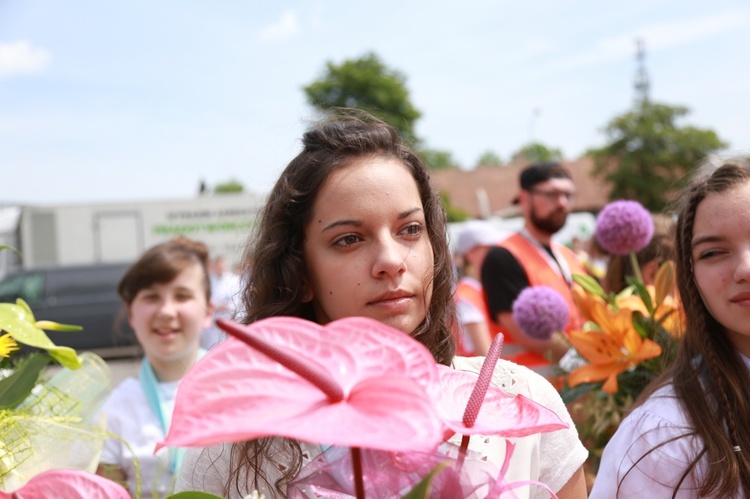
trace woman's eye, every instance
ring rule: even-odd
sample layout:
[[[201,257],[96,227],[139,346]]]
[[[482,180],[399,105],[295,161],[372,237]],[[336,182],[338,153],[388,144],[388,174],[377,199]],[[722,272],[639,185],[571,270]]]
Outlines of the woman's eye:
[[[406,235],[411,236],[418,236],[422,234],[424,230],[423,224],[415,223],[411,224],[404,228],[402,232]]]
[[[721,251],[716,249],[710,249],[712,250],[707,250],[700,252],[698,256],[698,260],[704,260],[718,255],[722,252]]]
[[[352,234],[348,234],[343,236],[336,240],[334,244],[337,246],[344,246],[344,247],[353,245],[357,243],[361,240],[359,236]]]

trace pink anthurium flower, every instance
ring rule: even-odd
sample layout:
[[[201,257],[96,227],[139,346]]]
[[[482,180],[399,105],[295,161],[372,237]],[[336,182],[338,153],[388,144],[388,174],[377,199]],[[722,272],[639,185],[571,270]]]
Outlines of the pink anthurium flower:
[[[493,341],[478,377],[474,374],[455,370],[442,365],[438,366],[443,393],[437,402],[437,409],[445,424],[451,431],[463,435],[481,434],[486,436],[495,435],[507,438],[528,436],[532,434],[549,432],[569,427],[555,412],[521,395],[511,396],[490,383],[492,374],[502,347],[502,336],[498,335]]]
[[[346,318],[322,326],[302,319],[287,317],[274,317],[245,326],[228,321],[219,321],[220,327],[253,347],[231,338],[212,349],[183,379],[178,390],[171,427],[165,441],[157,445],[157,450],[163,446],[207,446],[274,435],[325,444],[396,451],[432,451],[442,442],[442,423],[432,406],[439,386],[436,363],[428,350],[409,336],[372,319]]]
[[[130,495],[124,487],[106,478],[90,473],[79,470],[67,469],[53,469],[41,473],[34,476],[25,484],[14,492],[6,492],[0,491],[0,499],[29,498],[49,498],[56,497],[70,499],[130,499]]]

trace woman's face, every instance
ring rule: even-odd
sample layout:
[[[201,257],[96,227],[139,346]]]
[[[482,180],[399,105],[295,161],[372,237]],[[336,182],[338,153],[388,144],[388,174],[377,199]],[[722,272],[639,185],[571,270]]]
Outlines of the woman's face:
[[[713,317],[725,327],[730,340],[741,353],[750,358],[750,181],[725,192],[710,194],[697,206],[693,230],[692,247],[692,258],[695,281],[707,308]]]
[[[310,221],[305,228],[304,257],[308,275],[306,284],[311,292],[317,320],[322,324],[345,317],[362,316],[375,319],[408,334],[412,333],[424,319],[431,299],[434,261],[432,248],[426,229],[425,215],[415,180],[405,165],[398,160],[379,157],[359,158],[332,173],[323,185],[314,202]]]
[[[197,355],[202,329],[210,325],[213,309],[207,301],[204,286],[204,271],[201,265],[196,262],[186,267],[171,281],[165,284],[156,283],[139,291],[128,308],[130,322],[143,349],[152,364],[174,361],[182,362],[186,358]]]

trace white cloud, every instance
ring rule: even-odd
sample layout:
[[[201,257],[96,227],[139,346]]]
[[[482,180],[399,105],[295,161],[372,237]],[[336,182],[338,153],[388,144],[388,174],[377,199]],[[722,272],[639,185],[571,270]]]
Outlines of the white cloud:
[[[300,33],[301,29],[297,14],[294,11],[286,10],[278,21],[263,28],[260,32],[259,37],[263,40],[278,40],[291,38]]]
[[[48,64],[51,59],[51,54],[46,50],[42,48],[33,47],[29,41],[16,41],[14,42],[0,42],[0,77],[7,77],[20,74],[37,73],[43,72],[47,68]]]

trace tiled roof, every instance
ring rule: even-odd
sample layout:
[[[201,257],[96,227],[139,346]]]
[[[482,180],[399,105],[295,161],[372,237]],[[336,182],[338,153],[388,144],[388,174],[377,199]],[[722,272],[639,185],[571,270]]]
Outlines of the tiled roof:
[[[518,208],[512,204],[520,189],[518,182],[520,172],[528,163],[523,162],[494,167],[482,167],[471,170],[435,170],[431,172],[432,180],[436,188],[449,196],[452,205],[466,212],[473,218],[484,218],[488,215],[513,216],[518,214]],[[599,178],[592,178],[591,173],[595,165],[592,158],[585,157],[576,161],[562,162],[570,171],[577,189],[577,195],[572,211],[583,211],[598,212],[608,201],[609,187]],[[483,203],[487,209],[481,208]]]

